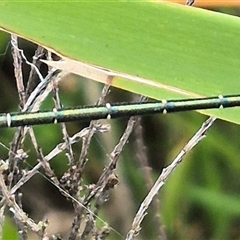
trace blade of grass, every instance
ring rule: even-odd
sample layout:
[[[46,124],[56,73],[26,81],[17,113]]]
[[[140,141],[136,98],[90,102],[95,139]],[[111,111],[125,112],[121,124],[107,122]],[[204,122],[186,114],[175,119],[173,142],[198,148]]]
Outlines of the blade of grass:
[[[97,2],[76,2],[69,4],[62,2],[55,3],[54,2],[36,3],[18,3],[4,2],[0,3],[0,26],[9,32],[13,32],[50,49],[69,59],[126,74],[152,80],[158,86],[152,86],[138,81],[134,82],[121,78],[113,80],[112,85],[157,99],[182,97],[182,92],[188,92],[192,96],[198,95],[205,96],[223,94],[235,94],[239,92],[240,86],[238,79],[240,72],[240,61],[239,57],[240,47],[237,33],[240,29],[240,22],[238,18],[199,9],[173,4],[145,2],[131,2],[127,3],[117,2],[110,2],[106,4]],[[203,112],[231,121],[240,123],[240,110],[211,111]],[[181,89],[178,93],[173,93],[171,89]],[[163,89],[161,84],[169,86],[169,89]]]

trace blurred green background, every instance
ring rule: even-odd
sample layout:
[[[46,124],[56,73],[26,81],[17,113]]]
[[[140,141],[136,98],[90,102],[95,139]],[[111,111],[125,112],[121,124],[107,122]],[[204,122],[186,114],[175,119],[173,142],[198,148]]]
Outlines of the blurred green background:
[[[158,195],[160,203],[159,213],[167,235],[169,239],[240,239],[240,155],[239,146],[240,126],[226,122],[218,120],[210,130],[206,138],[192,151],[169,179]],[[161,173],[163,167],[168,165],[202,124],[206,117],[195,112],[164,115],[147,116],[142,118],[143,138],[153,180]],[[112,192],[110,199],[102,210],[101,217],[120,233],[125,236],[130,227],[134,216],[141,202],[149,190],[144,177],[144,171],[138,157],[139,150],[136,146],[137,133],[135,131],[131,137],[121,156],[116,172],[119,178],[120,183]],[[47,216],[53,222],[61,222],[61,227],[52,226],[53,231],[64,232],[71,223],[71,204],[62,197],[54,186],[40,175],[30,180],[23,188],[23,206],[30,217],[37,221]],[[108,161],[107,155],[113,150],[125,128],[128,119],[124,118],[119,120],[103,121],[111,123],[111,132],[95,135],[88,154],[89,161],[86,166],[84,180],[88,183],[95,183],[98,179]],[[9,44],[9,35],[0,32],[0,92],[0,112],[18,111],[18,96],[15,83],[10,49],[5,47]],[[60,86],[60,96],[64,106],[89,105],[95,103],[100,95],[102,85],[73,75],[63,81]],[[63,140],[59,125],[46,125],[33,127],[45,155]],[[158,226],[155,219],[156,211],[151,207],[142,225],[142,230],[137,239],[158,239]],[[110,102],[130,101],[137,96],[112,88],[108,98]],[[59,177],[67,170],[67,158],[62,154],[51,161],[51,166]],[[14,133],[14,129],[0,129],[0,142],[8,148]],[[9,218],[5,223],[3,239],[16,239],[10,213]],[[25,144],[25,150],[30,156],[28,160],[29,168],[36,163],[36,155],[28,138]],[[33,56],[36,46],[23,40],[19,43],[30,61]],[[67,124],[70,136],[89,124],[80,122]],[[7,159],[8,150],[0,145],[0,158]],[[54,107],[51,96],[41,108],[45,109]],[[76,143],[74,147],[74,153],[76,157],[80,154],[81,143]],[[218,9],[218,10],[238,15],[239,9]],[[24,76],[27,80],[29,69],[25,65],[24,70]],[[123,239],[113,233],[109,239]]]

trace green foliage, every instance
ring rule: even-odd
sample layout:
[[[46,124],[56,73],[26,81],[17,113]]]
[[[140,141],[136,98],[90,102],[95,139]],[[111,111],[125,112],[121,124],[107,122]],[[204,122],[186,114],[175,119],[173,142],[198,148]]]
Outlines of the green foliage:
[[[2,239],[8,240],[17,239],[18,237],[17,231],[15,225],[14,227],[13,222],[11,222],[9,218],[6,217],[4,221],[2,236]]]
[[[106,4],[99,2],[74,2],[70,4],[63,2],[30,3],[22,3],[0,2],[1,13],[0,27],[53,50],[69,58],[121,72],[151,80],[151,84],[147,82],[142,83],[119,78],[114,79],[112,85],[157,99],[182,97],[205,96],[224,94],[233,94],[238,93],[239,85],[238,77],[240,73],[239,67],[240,63],[239,56],[240,47],[237,33],[240,29],[239,18],[231,16],[179,5],[162,3],[140,2],[131,2],[127,3],[117,2],[110,2]],[[223,111],[207,111],[206,114],[213,114],[229,121],[240,122],[239,111],[238,109]],[[174,92],[172,88],[177,88],[179,92]],[[167,85],[164,90],[160,84]]]

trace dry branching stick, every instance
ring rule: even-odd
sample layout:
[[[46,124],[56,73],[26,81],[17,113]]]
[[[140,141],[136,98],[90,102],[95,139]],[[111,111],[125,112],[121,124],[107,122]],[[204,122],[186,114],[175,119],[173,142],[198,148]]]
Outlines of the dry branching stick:
[[[13,187],[10,192],[12,195],[31,178],[36,174],[40,171],[39,170],[42,166],[42,162],[39,162],[30,170],[24,174],[20,180]],[[67,147],[65,142],[61,143],[59,143],[50,153],[45,156],[45,161],[49,162],[50,161],[56,156],[65,150],[66,148]],[[84,128],[79,132],[74,135],[75,136],[70,137],[70,143],[71,145],[78,142],[79,141],[88,133],[89,129],[90,128]],[[102,125],[98,124],[100,125],[96,127],[95,131],[103,133],[104,132],[109,131],[109,125],[105,124],[106,125]]]
[[[114,172],[116,168],[118,160],[119,160],[119,156],[127,142],[135,124],[137,117],[131,117],[128,122],[125,130],[119,141],[119,142],[115,147],[111,154],[109,156],[110,161],[109,165],[105,168],[97,183],[94,188],[84,200],[84,204],[88,204],[93,197],[98,193],[102,194],[109,182],[111,175],[114,175]]]
[[[16,35],[11,35],[12,51],[13,61],[15,78],[16,80],[17,88],[19,96],[20,104],[21,108],[25,103],[26,99],[25,92],[25,88],[23,83],[23,79],[22,62],[22,57],[17,47],[18,43],[17,39],[18,40]]]
[[[148,159],[146,151],[146,146],[144,145],[143,128],[141,123],[141,119],[140,117],[136,123],[136,126],[134,130],[135,136],[135,140],[136,138],[135,144],[137,151],[137,161],[140,163],[143,174],[146,184],[146,185],[148,192],[151,188],[153,184],[152,171],[151,172],[152,168],[149,165]],[[158,233],[158,239],[165,240],[167,239],[167,236],[165,230],[163,226],[161,217],[160,212],[160,208],[161,204],[159,199],[154,197],[153,202],[153,210],[155,214],[153,221],[154,222],[154,226],[156,226]]]
[[[9,206],[10,209],[14,214],[15,219],[20,222],[25,226],[29,227],[32,231],[38,234],[38,236],[43,237],[44,235],[44,231],[48,223],[40,222],[37,224],[30,218],[27,215],[17,203],[16,204],[15,197],[12,195],[11,195],[5,184],[3,174],[2,176],[2,172],[4,169],[3,170],[1,166],[0,175],[0,187],[3,195],[6,201],[5,203]]]
[[[140,225],[143,220],[147,210],[155,195],[159,192],[160,188],[164,185],[166,181],[169,176],[182,161],[183,157],[193,149],[205,136],[206,132],[212,125],[216,118],[212,117],[211,117],[206,120],[198,131],[190,140],[181,151],[169,166],[163,169],[162,173],[160,175],[152,188],[142,203],[133,221],[132,226],[130,230],[127,235],[126,240],[132,240],[139,233],[141,229]]]
[[[110,180],[112,175],[113,176],[119,159],[119,155],[120,155],[129,138],[129,137],[132,132],[136,122],[139,118],[140,117],[132,117],[134,116],[130,117],[128,121],[127,126],[119,141],[119,143],[115,146],[114,150],[110,153],[109,158],[110,162],[109,164],[104,170],[97,183],[94,188],[85,199],[85,204],[89,203],[92,198],[98,193],[104,192],[103,191],[109,183],[109,178]],[[144,97],[140,97],[139,102],[140,103],[145,101],[147,99]]]
[[[22,147],[21,143],[23,143],[26,134],[29,132],[32,141],[35,149],[36,150],[41,161],[31,170],[24,174],[14,181],[12,190],[10,186],[8,192],[14,194],[18,191],[19,187],[25,183],[36,173],[40,167],[44,167],[46,173],[50,176],[54,176],[53,172],[50,167],[49,162],[51,158],[44,157],[42,153],[40,148],[37,143],[37,140],[31,127],[20,127],[18,133],[15,137],[12,145],[14,146],[11,148],[17,150]],[[42,81],[38,85],[32,93],[29,93],[29,98],[24,102],[20,99],[21,104],[23,112],[28,111],[38,110],[42,102],[46,97],[54,88],[53,82],[55,82],[55,87],[62,77],[58,75],[59,71],[55,71],[55,69],[51,69],[46,79],[39,75],[39,77]],[[69,138],[67,135],[67,142],[66,139],[66,132],[64,132],[65,140],[64,144],[60,144],[58,149],[55,148],[55,152],[47,156],[57,154],[65,149],[69,149],[73,143],[77,142],[82,137],[86,138],[86,135],[92,135],[88,138],[91,139],[91,137],[96,131],[105,132],[107,128],[99,124],[95,121],[91,128],[86,129],[85,133],[81,134],[76,134],[75,138]],[[36,70],[38,76],[40,73],[33,64],[29,63],[26,58],[22,50],[18,48],[16,42],[12,43],[14,51],[18,53],[20,59],[21,57],[24,59],[26,63]],[[33,231],[37,230],[29,224],[26,224],[23,218],[17,218],[21,225],[30,227]],[[57,90],[55,93],[55,105],[61,105]],[[104,101],[104,98],[108,91],[108,87],[105,87],[105,90],[102,95],[100,101]],[[7,202],[7,194],[5,194],[1,202],[2,205]],[[14,150],[10,150],[13,159],[15,159],[16,154]],[[90,142],[90,139],[85,146],[86,153]],[[18,72],[21,72],[20,65],[16,64]],[[58,182],[54,181],[56,187],[60,187]],[[25,240],[27,236],[27,233],[21,236]],[[82,160],[84,166],[85,158],[85,154]],[[21,203],[20,205],[16,205],[21,211]],[[17,91],[21,92],[20,87]],[[23,88],[22,92],[25,92]],[[74,199],[75,201],[78,199]]]
[[[75,213],[75,216],[72,224],[72,228],[70,234],[69,239],[74,239],[77,237],[81,224],[82,218],[82,214],[83,210],[87,207],[86,205],[82,206],[78,203],[82,201],[79,198],[79,189],[81,188],[83,171],[86,163],[87,161],[87,155],[91,140],[96,131],[96,126],[100,125],[98,120],[94,120],[90,122],[89,129],[88,133],[83,137],[81,152],[78,160],[75,165],[73,164],[69,171],[66,173],[60,181],[62,182],[68,179],[67,182],[69,182],[71,186],[69,192],[73,198],[78,200],[78,202],[74,201],[73,202],[74,209]],[[105,85],[102,90],[101,96],[100,97],[97,103],[97,105],[104,103],[106,97],[109,91],[109,85]],[[86,227],[88,227],[87,224]],[[68,178],[69,175],[69,180]]]
[[[63,139],[64,140],[66,144],[66,149],[65,154],[67,157],[70,165],[71,164],[74,162],[74,156],[72,146],[70,143],[70,138],[68,133],[67,130],[66,124],[64,122],[60,124],[62,129]],[[57,81],[53,81],[53,97],[55,104],[55,108],[57,109],[61,109],[62,107],[62,106],[59,94],[59,86]],[[49,52],[49,56],[51,55]]]
[[[11,144],[9,155],[9,163],[8,176],[9,182],[8,187],[11,188],[21,177],[23,173],[22,162],[17,160],[16,155],[17,152],[21,151],[22,147],[22,143],[25,135],[22,127],[16,129],[13,140]],[[16,82],[19,99],[19,105],[21,110],[25,104],[26,100],[25,89],[23,82],[22,63],[23,58],[19,50],[18,45],[18,39],[16,35],[11,35],[12,54],[13,58],[13,63]],[[27,232],[26,227],[18,218],[15,218],[15,222],[18,229],[19,235],[22,239],[26,239]],[[19,190],[15,195],[15,200],[19,207],[19,209],[22,204],[22,200],[21,198],[22,194]]]
[[[186,3],[186,5],[191,6],[195,3],[195,0],[187,0]]]
[[[39,60],[45,55],[46,51],[42,46],[38,46],[33,57],[32,58],[32,64],[30,72],[28,77],[26,89],[26,98],[27,100],[29,96],[37,85],[39,81],[40,77],[39,78],[38,72],[36,72],[35,68],[40,69],[42,62]],[[33,67],[34,65],[35,67]]]

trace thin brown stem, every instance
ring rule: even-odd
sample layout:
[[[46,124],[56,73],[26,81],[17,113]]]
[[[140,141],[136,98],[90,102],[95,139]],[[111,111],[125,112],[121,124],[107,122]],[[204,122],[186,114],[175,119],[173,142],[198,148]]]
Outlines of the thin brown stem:
[[[144,218],[147,210],[155,195],[156,196],[157,195],[161,187],[163,186],[170,175],[175,169],[182,161],[186,154],[188,153],[204,138],[207,131],[212,125],[215,120],[215,117],[211,117],[205,121],[201,127],[197,132],[184,147],[181,151],[169,166],[163,169],[162,173],[161,173],[153,186],[144,200],[141,204],[139,209],[134,218],[131,229],[130,230],[127,235],[126,240],[130,240],[134,239],[135,236],[138,235],[141,229],[140,225]]]

